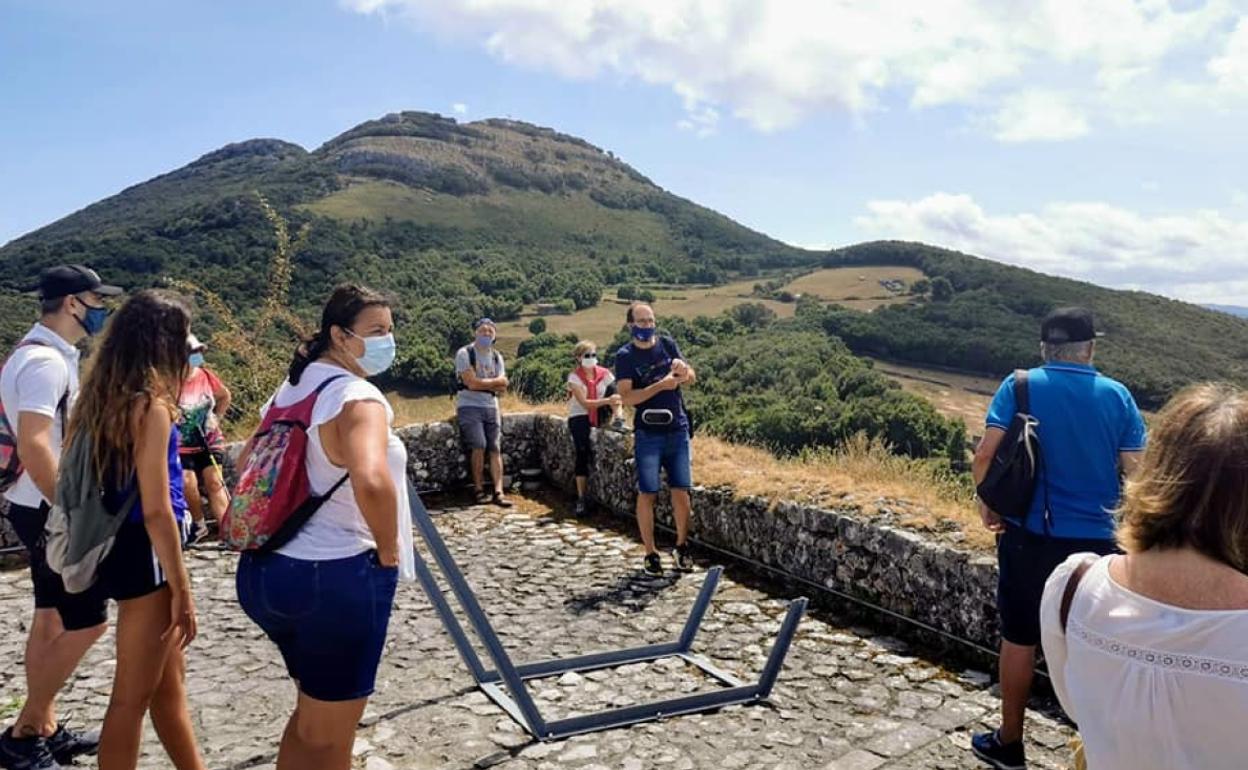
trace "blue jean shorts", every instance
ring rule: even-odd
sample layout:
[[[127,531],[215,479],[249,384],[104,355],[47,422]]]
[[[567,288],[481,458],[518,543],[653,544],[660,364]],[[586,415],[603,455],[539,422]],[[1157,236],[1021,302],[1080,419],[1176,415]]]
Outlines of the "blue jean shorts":
[[[660,468],[666,471],[669,488],[686,490],[692,488],[690,437],[685,429],[666,431],[636,430],[634,436],[634,456],[636,468],[638,492],[645,494],[656,494],[660,488]]]
[[[241,556],[236,579],[239,602],[246,613],[279,648],[289,674],[304,695],[323,701],[346,701],[370,696],[374,690],[376,675],[384,645],[397,584],[398,567],[383,567],[372,550],[349,558],[321,561],[296,559],[274,553],[245,553]]]

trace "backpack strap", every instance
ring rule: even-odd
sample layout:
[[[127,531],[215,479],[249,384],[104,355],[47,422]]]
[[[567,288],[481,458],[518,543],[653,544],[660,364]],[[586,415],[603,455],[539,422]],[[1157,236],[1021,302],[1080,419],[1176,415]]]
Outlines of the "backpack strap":
[[[1031,415],[1029,395],[1029,374],[1027,369],[1019,369],[1014,372],[1015,377],[1014,382],[1014,392],[1016,403],[1016,411],[1025,414]]]
[[[1067,580],[1060,603],[1059,617],[1063,636],[1066,633],[1071,607],[1081,581],[1091,566],[1097,562],[1096,558],[1084,560],[1077,565]]]
[[[318,396],[332,383],[337,380],[344,378],[347,375],[334,375],[326,379],[316,387],[311,395]]]

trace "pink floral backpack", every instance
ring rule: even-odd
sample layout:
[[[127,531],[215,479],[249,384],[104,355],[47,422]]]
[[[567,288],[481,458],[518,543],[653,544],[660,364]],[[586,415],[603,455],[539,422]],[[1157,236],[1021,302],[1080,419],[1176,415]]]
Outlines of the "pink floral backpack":
[[[323,504],[348,479],[346,474],[323,495],[313,495],[310,490],[306,465],[309,423],[317,398],[328,385],[342,376],[326,379],[310,395],[284,408],[272,403],[244,452],[230,506],[224,514],[220,528],[221,537],[227,547],[239,551],[272,551],[287,543]]]

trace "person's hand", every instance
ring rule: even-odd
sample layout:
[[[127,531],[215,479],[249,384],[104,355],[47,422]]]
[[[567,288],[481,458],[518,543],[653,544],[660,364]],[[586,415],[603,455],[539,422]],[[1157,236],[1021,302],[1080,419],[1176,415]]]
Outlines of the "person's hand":
[[[173,637],[180,648],[186,649],[197,635],[197,620],[193,598],[188,586],[178,589],[170,588],[170,624],[161,636],[162,641]]]
[[[501,375],[497,378],[497,382],[494,388],[498,391],[501,392],[507,389],[509,385],[509,381],[506,375]]]
[[[681,384],[682,380],[674,371],[664,377],[660,382],[662,390],[674,390]]]
[[[982,523],[990,532],[997,533],[1002,533],[1005,529],[1005,525],[1001,516],[995,512],[988,508],[987,504],[979,500],[979,511]]]
[[[614,408],[618,408],[622,406],[623,403],[622,398],[619,394],[613,394],[607,398],[609,405]]]
[[[676,359],[672,361],[671,372],[679,377],[686,377],[689,368],[687,363],[682,359]]]
[[[398,566],[399,558],[397,544],[394,548],[378,549],[377,554],[377,558],[380,565],[384,567],[391,568]]]

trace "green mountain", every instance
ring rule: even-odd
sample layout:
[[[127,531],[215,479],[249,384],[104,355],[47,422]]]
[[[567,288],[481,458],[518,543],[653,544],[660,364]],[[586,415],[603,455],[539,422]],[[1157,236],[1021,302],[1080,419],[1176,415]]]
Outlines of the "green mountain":
[[[284,287],[284,269],[274,270],[275,224],[290,225],[289,309],[308,320],[333,283],[350,278],[395,292],[405,333],[396,378],[407,385],[435,387],[445,382],[446,352],[467,340],[470,319],[482,315],[514,320],[526,304],[545,301],[582,309],[598,303],[607,286],[705,283],[857,264],[914,265],[932,278],[931,291],[869,314],[805,301],[798,307],[803,325],[841,338],[855,352],[995,374],[1035,361],[1037,320],[1054,305],[1085,303],[1099,314],[1109,335],[1101,346],[1103,367],[1135,388],[1144,404],[1155,406],[1182,384],[1203,379],[1229,379],[1248,384],[1248,321],[1138,292],[1113,291],[918,244],[875,242],[822,253],[793,248],[662,189],[609,152],[548,128],[503,119],[466,123],[428,113],[404,112],[361,124],[311,151],[277,139],[259,139],[228,145],[178,169],[123,191],[0,247],[0,345],[8,346],[34,315],[34,301],[15,293],[33,283],[40,267],[64,261],[89,262],[112,281],[137,289],[172,279],[198,285],[200,330],[231,329],[275,350],[290,348],[289,336],[260,318],[275,279]]]

